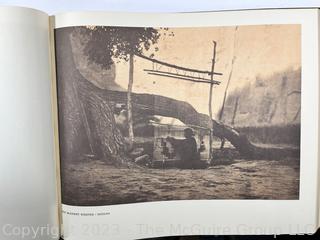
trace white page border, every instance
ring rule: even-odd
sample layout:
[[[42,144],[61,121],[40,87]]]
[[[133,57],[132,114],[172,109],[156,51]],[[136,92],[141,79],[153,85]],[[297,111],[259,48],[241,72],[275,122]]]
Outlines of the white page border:
[[[318,9],[260,10],[203,13],[165,14],[109,13],[97,12],[58,14],[55,19],[56,28],[72,26],[94,25],[109,26],[156,27],[195,27],[272,24],[302,24],[302,52],[301,141],[300,200],[192,200],[153,202],[107,206],[103,207],[76,207],[63,205],[64,211],[79,212],[110,212],[110,215],[102,217],[78,217],[64,214],[64,220],[65,228],[72,225],[79,231],[73,231],[69,239],[87,239],[83,234],[79,228],[96,223],[98,228],[102,224],[111,228],[116,223],[119,229],[113,233],[112,239],[131,239],[172,235],[183,235],[250,234],[259,233],[263,234],[300,233],[315,232],[317,214],[316,210],[317,202],[317,191],[316,187],[318,168],[318,126],[319,96],[318,15]],[[186,227],[186,232],[173,232],[171,226],[180,226]],[[149,225],[149,231],[140,232],[137,223]],[[192,230],[192,226],[201,226],[201,231],[196,227]],[[94,239],[100,239],[98,234]]]

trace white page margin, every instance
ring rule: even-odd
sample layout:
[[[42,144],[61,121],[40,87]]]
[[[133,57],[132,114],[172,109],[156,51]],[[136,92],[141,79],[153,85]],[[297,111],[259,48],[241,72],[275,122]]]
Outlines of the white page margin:
[[[180,235],[170,231],[170,225],[176,226],[180,224],[187,227],[193,224],[197,224],[208,229],[213,229],[215,232],[187,232],[181,235],[204,234],[223,234],[217,230],[226,228],[224,234],[252,234],[260,230],[262,234],[301,233],[310,233],[315,231],[317,227],[317,193],[318,154],[319,68],[318,9],[290,10],[259,10],[204,13],[164,14],[113,13],[91,12],[61,14],[56,16],[56,28],[72,26],[95,25],[107,26],[166,27],[193,27],[271,24],[301,24],[302,28],[302,88],[301,103],[302,107],[301,122],[301,157],[300,200],[201,200],[158,202],[118,205],[99,207],[80,207],[62,206],[66,210],[76,212],[99,212],[108,211],[111,215],[98,218],[89,218],[64,215],[65,229],[72,225],[80,231],[73,231],[69,239],[89,239],[81,231],[81,227],[96,224],[101,229],[101,223],[110,226],[115,223],[121,227],[117,234],[112,235],[112,239],[129,239],[171,235]],[[138,232],[137,223],[143,223],[151,228],[146,232]],[[154,229],[160,228],[159,233]]]
[[[49,19],[48,15],[39,11],[25,8],[11,7],[0,7],[0,107],[1,111],[0,126],[0,188],[1,192],[0,205],[0,239],[21,239],[24,233],[26,239],[49,239],[58,238],[58,224],[56,200],[55,171],[55,165],[53,139],[53,131],[51,107],[51,84],[49,50]],[[41,226],[45,229],[42,233],[33,234],[32,229],[40,230]]]

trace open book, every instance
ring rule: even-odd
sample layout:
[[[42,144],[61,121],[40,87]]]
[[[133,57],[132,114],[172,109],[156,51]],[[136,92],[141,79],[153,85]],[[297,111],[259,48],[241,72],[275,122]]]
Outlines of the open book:
[[[293,9],[164,14],[116,13],[91,12],[69,13],[51,16],[36,10],[13,7],[1,7],[0,12],[0,102],[1,107],[0,130],[0,183],[1,187],[0,210],[1,239],[49,239],[61,237],[65,239],[135,239],[179,235],[276,234],[314,233],[319,228],[319,43],[319,9]]]

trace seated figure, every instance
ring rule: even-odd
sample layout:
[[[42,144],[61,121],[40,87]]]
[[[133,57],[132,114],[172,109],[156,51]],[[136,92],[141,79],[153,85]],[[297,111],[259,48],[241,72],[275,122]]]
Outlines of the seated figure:
[[[172,137],[167,137],[166,141],[168,141],[172,144],[176,151],[180,156],[181,157],[181,161],[179,167],[181,168],[188,169],[197,168],[198,164],[200,161],[200,156],[197,148],[197,144],[195,139],[193,130],[191,128],[188,128],[184,129],[184,135],[185,139],[176,139]]]

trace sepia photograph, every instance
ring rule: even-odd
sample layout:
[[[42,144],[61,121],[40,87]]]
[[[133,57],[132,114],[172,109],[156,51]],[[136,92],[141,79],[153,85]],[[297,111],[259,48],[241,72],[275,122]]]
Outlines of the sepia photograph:
[[[62,204],[78,206],[97,206],[173,200],[209,200],[224,199],[247,200],[299,200],[300,159],[301,77],[301,24],[281,24],[276,25],[265,25],[177,28],[86,26],[60,28],[55,30],[55,37],[61,172]]]

